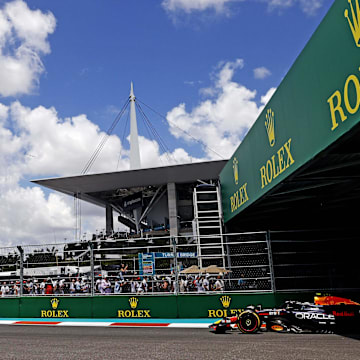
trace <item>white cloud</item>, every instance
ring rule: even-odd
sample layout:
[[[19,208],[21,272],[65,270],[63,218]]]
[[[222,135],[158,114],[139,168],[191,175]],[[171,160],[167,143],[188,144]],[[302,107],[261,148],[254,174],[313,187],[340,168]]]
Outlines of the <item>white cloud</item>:
[[[203,161],[206,159],[202,158],[193,157],[189,154],[182,148],[177,148],[172,151],[161,152],[158,142],[154,140],[150,140],[142,136],[139,136],[139,142],[141,161],[142,167],[155,167],[173,165],[187,163]]]
[[[304,12],[305,13],[309,15],[313,15],[315,14],[317,10],[321,8],[323,4],[323,0],[298,0],[300,1],[300,5],[302,9]]]
[[[48,243],[54,240],[73,239],[75,222],[72,198],[58,193],[49,193],[40,187],[31,185],[28,179],[79,174],[101,140],[106,134],[84,114],[63,119],[59,117],[55,108],[47,108],[40,106],[34,108],[26,107],[17,100],[7,106],[0,103],[0,225],[2,229],[0,240],[1,246],[31,243]],[[213,77],[213,86],[209,88],[211,95],[190,112],[186,111],[185,104],[181,104],[168,112],[168,120],[171,120],[170,130],[176,138],[182,137],[189,141],[193,141],[179,131],[178,126],[202,141],[209,147],[226,157],[230,156],[241,140],[275,89],[272,89],[262,97],[259,106],[255,101],[256,93],[233,81],[234,72],[244,67],[244,60],[238,59],[233,62],[220,63]],[[170,152],[162,152],[157,142],[140,136],[140,150],[142,165],[148,167],[194,162],[219,158],[210,150],[206,148],[204,158],[191,157],[187,151],[179,147]],[[118,136],[112,134],[109,138],[98,159],[94,164],[91,172],[115,171],[129,168],[129,150],[123,146]],[[83,203],[82,208],[82,231],[92,233],[105,227],[104,209]]]
[[[261,1],[267,2],[270,10],[277,9],[285,9],[293,6],[297,4],[304,13],[308,15],[314,15],[318,9],[322,7],[324,0],[263,0]]]
[[[65,234],[70,233],[74,225],[71,209],[63,197],[57,194],[52,194],[46,199],[43,191],[38,187],[24,187],[17,186],[0,194],[0,225],[2,230],[0,237],[1,245],[14,245],[18,243],[37,242],[40,240],[52,242],[53,238],[53,232],[57,232],[60,228]]]
[[[270,9],[279,8],[287,8],[292,6],[295,4],[296,0],[264,0],[262,1],[267,2]]]
[[[269,71],[266,67],[258,67],[260,68],[256,68],[253,70],[254,74],[254,78],[257,79],[263,79],[271,75],[270,69]]]
[[[186,109],[186,105],[182,103],[168,112],[167,117],[171,132],[175,137],[184,139],[189,142],[193,140],[183,132],[179,131],[179,128],[191,134],[194,138],[201,139],[203,143],[208,147],[204,149],[207,159],[218,159],[218,157],[211,149],[220,154],[225,158],[230,157],[241,141],[263,108],[264,102],[269,97],[272,90],[261,99],[261,103],[259,106],[256,101],[256,90],[251,90],[240,84],[232,80],[234,75],[235,71],[244,67],[244,60],[238,59],[233,62],[222,62],[217,69],[219,71],[213,76],[214,84],[201,92],[208,97],[189,112]]]
[[[166,10],[170,12],[183,11],[187,13],[190,13],[194,11],[214,10],[218,13],[222,13],[226,10],[226,6],[232,2],[239,1],[241,0],[163,0],[162,5]]]
[[[276,88],[270,88],[266,94],[262,96],[261,97],[261,104],[265,106],[269,101],[274,94],[276,90]]]
[[[96,147],[100,142],[105,133],[100,131],[99,127],[93,123],[84,115],[80,115],[70,118],[62,119],[58,117],[55,109],[41,106],[31,109],[22,105],[18,101],[11,104],[10,109],[10,116],[17,129],[18,136],[21,138],[22,150],[24,154],[28,154],[22,164],[22,171],[27,174],[45,175],[49,174],[58,175],[71,175],[80,173]],[[120,150],[120,139],[116,136],[110,136],[105,147],[100,154],[98,161],[93,164],[92,172],[115,171],[117,162],[117,155]],[[123,163],[121,168],[125,168],[127,164]]]
[[[13,245],[21,243],[52,242],[56,237],[58,241],[66,238],[73,239],[74,233],[75,219],[73,213],[73,198],[64,195],[55,193],[46,194],[42,188],[30,185],[29,178],[46,175],[63,175],[71,173],[79,173],[97,144],[104,134],[83,115],[69,119],[62,120],[58,118],[55,109],[47,109],[40,106],[34,109],[24,107],[18,102],[14,102],[9,107],[0,103],[0,226],[2,230],[0,234],[0,246]],[[92,229],[94,225],[104,223],[103,209],[97,208],[84,218],[84,228]],[[119,143],[118,139],[109,139],[110,149],[104,151],[109,160],[108,165],[115,167],[114,153],[118,153]],[[102,170],[101,161],[94,165]]]
[[[228,8],[231,3],[249,1],[251,0],[163,0],[162,5],[165,10],[173,14],[181,12],[188,14],[196,12],[198,13],[210,10],[214,10],[218,14],[228,14],[229,10]],[[270,10],[279,9],[281,10],[289,8],[297,4],[303,12],[309,15],[314,15],[319,8],[323,5],[324,0],[255,0],[255,1],[267,3]]]
[[[80,174],[96,147],[106,134],[84,114],[64,119],[59,118],[55,108],[47,108],[40,106],[33,108],[26,107],[17,100],[7,106],[0,103],[0,228],[0,246],[30,243],[48,243],[54,240],[61,241],[65,238],[70,239],[74,238],[75,217],[73,213],[73,198],[57,193],[47,193],[43,188],[30,184],[29,179]],[[143,167],[153,167],[201,160],[192,157],[183,149],[176,149],[171,153],[161,153],[158,142],[140,136],[141,158]],[[123,147],[118,136],[112,135],[108,139],[97,160],[91,168],[91,172],[103,172],[129,169],[129,151]],[[82,209],[82,231],[92,233],[105,227],[105,216],[104,209],[83,202]]]
[[[56,20],[52,13],[44,13],[39,10],[31,10],[23,0],[16,0],[6,3],[0,11],[0,96],[14,96],[24,94],[29,94],[38,84],[40,75],[44,72],[44,67],[40,57],[41,55],[50,53],[50,46],[47,40],[48,35],[54,32],[56,24]]]

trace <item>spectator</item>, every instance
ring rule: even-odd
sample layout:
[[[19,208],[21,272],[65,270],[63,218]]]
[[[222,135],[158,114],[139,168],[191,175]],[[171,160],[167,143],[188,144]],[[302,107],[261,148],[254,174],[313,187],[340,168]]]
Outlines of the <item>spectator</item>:
[[[60,279],[59,283],[58,281],[59,294],[64,294],[65,292],[65,279]]]
[[[42,295],[46,294],[45,293],[46,284],[46,280],[44,278],[43,281],[40,283],[39,288],[39,293]]]
[[[70,295],[72,295],[76,293],[75,283],[75,279],[73,278],[70,283],[69,286],[69,291]]]
[[[147,277],[145,276],[141,282],[139,284],[137,289],[137,293],[140,294],[145,292],[146,294],[148,290]]]
[[[81,292],[81,284],[79,278],[77,278],[74,285],[75,287],[75,292],[76,294],[80,294]]]
[[[210,290],[209,285],[210,285],[209,283],[209,279],[208,281],[209,276],[207,273],[204,279],[203,277],[203,282],[202,284],[205,292],[208,292]]]
[[[121,284],[123,281],[120,276],[120,274],[116,279],[114,287],[114,293],[117,294],[121,293],[122,291],[122,284]]]
[[[197,292],[200,293],[204,293],[205,291],[204,286],[203,288],[203,283],[204,277],[200,275],[198,276],[197,277],[195,281],[195,285],[197,289]]]
[[[238,285],[241,290],[246,288],[246,282],[244,278],[244,274],[241,274],[240,278],[238,280]]]
[[[20,295],[20,281],[16,281],[14,285],[14,294],[15,296]]]
[[[52,281],[53,287],[53,293],[57,295],[58,294],[59,294],[58,284],[58,280],[60,278],[58,275],[58,279],[52,279],[54,280]]]
[[[174,284],[173,284],[171,276],[166,276],[165,278],[168,283],[168,291],[170,292],[174,290],[173,287]]]
[[[81,293],[83,294],[87,294],[89,291],[89,286],[87,282],[87,278],[85,277],[83,277],[80,284],[81,288]]]
[[[33,282],[33,294],[38,295],[39,293],[39,284],[37,279],[34,279]]]
[[[187,278],[181,277],[179,283],[179,290],[182,294],[183,293],[186,291],[186,281],[185,279]]]
[[[107,276],[105,276],[102,281],[101,284],[102,293],[105,294],[110,294],[112,292],[111,289],[111,283],[108,279]]]
[[[0,292],[1,290],[1,297],[4,297],[8,295],[9,293],[9,288],[5,281],[4,281],[2,286],[1,287]]]
[[[221,275],[219,275],[218,274],[217,279],[215,283],[215,289],[213,290],[223,292],[224,290],[224,282],[221,277]]]
[[[53,294],[53,287],[51,279],[52,278],[48,278],[46,283],[45,290],[45,294],[48,295]]]
[[[163,280],[162,287],[162,291],[167,292],[171,291],[170,290],[170,286],[169,282],[167,278],[164,278]]]
[[[101,280],[99,279],[96,280],[95,288],[97,293],[101,293],[102,292],[101,289]]]
[[[126,265],[122,263],[121,266],[119,276],[121,280],[124,280],[124,278],[127,272],[128,266],[129,265],[124,266]]]
[[[132,278],[130,282],[131,289],[131,293],[136,293],[139,285],[138,281],[136,281],[140,278]]]

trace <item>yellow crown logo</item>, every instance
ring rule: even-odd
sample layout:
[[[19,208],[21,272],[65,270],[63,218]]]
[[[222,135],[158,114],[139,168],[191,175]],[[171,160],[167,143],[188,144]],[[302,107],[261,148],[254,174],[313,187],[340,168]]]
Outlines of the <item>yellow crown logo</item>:
[[[236,185],[238,185],[239,176],[238,171],[238,161],[236,157],[234,157],[233,162],[233,166],[234,180]]]
[[[50,300],[52,308],[52,309],[56,310],[58,306],[59,302],[60,301],[56,298],[54,298]]]
[[[359,24],[360,18],[360,9],[358,0],[354,0],[356,1],[356,12],[354,9],[352,2],[352,0],[348,0],[349,5],[350,4],[352,19],[352,21],[350,20],[349,13],[348,9],[345,9],[344,15],[345,17],[348,21],[353,37],[357,47],[360,47],[360,22]]]
[[[129,302],[130,306],[132,309],[136,309],[138,303],[138,299],[134,297],[130,297],[132,298],[129,298]]]
[[[231,297],[229,296],[222,296],[220,299],[220,301],[222,304],[224,308],[228,308],[230,305],[231,301]]]
[[[270,146],[273,147],[275,143],[275,122],[274,111],[271,110],[273,109],[268,109],[265,116],[266,118],[265,125],[267,132],[268,137]]]

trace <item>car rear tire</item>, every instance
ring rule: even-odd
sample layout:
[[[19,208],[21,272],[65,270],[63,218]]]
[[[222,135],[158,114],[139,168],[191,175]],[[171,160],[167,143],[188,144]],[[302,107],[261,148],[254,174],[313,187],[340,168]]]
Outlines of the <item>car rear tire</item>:
[[[260,328],[261,323],[259,317],[254,311],[250,310],[246,310],[239,314],[238,319],[238,328],[240,332],[245,333],[256,333]]]

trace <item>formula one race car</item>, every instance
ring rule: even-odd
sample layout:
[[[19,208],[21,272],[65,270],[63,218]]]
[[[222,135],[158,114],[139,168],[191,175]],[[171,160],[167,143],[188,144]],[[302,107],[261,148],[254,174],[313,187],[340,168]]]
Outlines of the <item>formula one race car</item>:
[[[223,333],[228,330],[233,330],[237,329],[243,333],[255,333],[260,330],[265,331],[304,333],[332,333],[359,332],[360,328],[360,304],[349,299],[332,296],[315,296],[314,303],[291,301],[287,301],[279,308],[266,309],[256,308],[252,306],[247,307],[244,311],[238,312],[236,316],[228,317],[222,319],[215,322],[208,327],[216,333]]]

